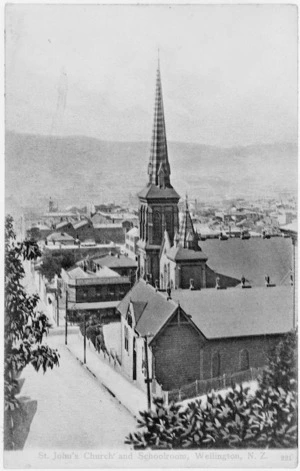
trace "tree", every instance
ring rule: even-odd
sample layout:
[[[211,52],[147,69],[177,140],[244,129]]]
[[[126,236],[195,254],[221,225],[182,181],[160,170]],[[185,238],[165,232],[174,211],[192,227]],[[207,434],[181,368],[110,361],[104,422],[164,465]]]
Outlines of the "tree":
[[[261,387],[266,387],[271,386],[276,388],[280,387],[287,391],[292,390],[296,391],[297,387],[297,344],[298,346],[297,337],[297,330],[292,330],[284,335],[280,342],[273,347],[269,352],[267,365],[264,369],[260,382]]]
[[[5,361],[4,366],[4,388],[6,421],[13,429],[14,425],[14,414],[11,413],[21,406],[16,396],[18,389],[18,376],[27,365],[31,363],[37,372],[42,368],[43,372],[59,364],[59,353],[42,343],[44,337],[48,332],[50,325],[47,316],[43,313],[36,310],[39,299],[38,294],[32,295],[27,294],[22,284],[25,273],[22,261],[35,259],[41,255],[37,243],[32,241],[17,242],[13,227],[13,218],[7,215],[5,223],[5,311],[4,344]],[[13,442],[7,446],[13,449]]]
[[[74,265],[75,261],[74,255],[70,253],[62,254],[58,256],[54,256],[50,253],[51,254],[47,253],[42,256],[41,265],[40,270],[39,268],[40,273],[48,279],[48,281],[52,281],[55,275],[60,276],[62,268],[67,269]]]
[[[37,227],[33,227],[28,230],[27,231],[27,238],[33,241],[37,241],[41,239],[42,238],[40,229]]]

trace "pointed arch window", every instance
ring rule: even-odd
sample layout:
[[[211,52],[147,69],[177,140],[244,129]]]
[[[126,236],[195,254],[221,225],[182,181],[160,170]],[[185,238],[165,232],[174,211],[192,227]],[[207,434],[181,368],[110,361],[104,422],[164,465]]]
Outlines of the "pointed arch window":
[[[160,213],[156,211],[153,215],[153,236],[154,242],[155,244],[159,244],[161,243],[162,235],[161,221],[161,217]]]
[[[249,355],[249,351],[246,349],[244,349],[240,351],[239,358],[239,369],[242,371],[247,370],[250,368]]]
[[[212,373],[212,378],[219,377],[220,375],[220,356],[219,352],[214,352],[212,356],[212,363],[211,367]]]

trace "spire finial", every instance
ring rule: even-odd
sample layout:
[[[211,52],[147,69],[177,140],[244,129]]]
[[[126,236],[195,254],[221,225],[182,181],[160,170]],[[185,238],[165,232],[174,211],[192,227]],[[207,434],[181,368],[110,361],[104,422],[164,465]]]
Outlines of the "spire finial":
[[[158,70],[160,70],[160,50],[158,46],[158,52],[157,50],[158,56]]]
[[[186,192],[186,208],[188,211],[188,192]]]

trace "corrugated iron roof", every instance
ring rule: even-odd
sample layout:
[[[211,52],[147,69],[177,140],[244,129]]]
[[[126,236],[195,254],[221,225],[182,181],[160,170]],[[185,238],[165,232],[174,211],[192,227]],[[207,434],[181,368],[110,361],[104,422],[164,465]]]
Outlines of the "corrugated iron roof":
[[[172,292],[172,298],[175,302],[179,302],[182,309],[188,314],[192,316],[192,320],[206,338],[226,338],[265,335],[278,334],[290,331],[293,326],[293,287],[281,286],[271,288],[261,287],[246,289],[238,287],[225,290],[207,289],[197,291],[183,290],[176,290]]]

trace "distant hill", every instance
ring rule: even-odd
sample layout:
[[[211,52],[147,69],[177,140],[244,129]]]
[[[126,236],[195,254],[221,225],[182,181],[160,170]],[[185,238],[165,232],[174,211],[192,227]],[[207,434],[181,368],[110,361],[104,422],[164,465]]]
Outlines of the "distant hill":
[[[7,131],[6,136],[6,194],[7,212],[12,207],[46,208],[50,196],[62,207],[68,205],[106,202],[127,200],[129,193],[135,194],[147,183],[147,169],[150,142],[109,142],[81,136],[65,137],[20,134]],[[182,196],[188,191],[190,197],[197,197],[200,201],[214,198],[258,196],[287,191],[297,191],[297,145],[290,143],[224,148],[194,144],[170,142],[168,146],[172,173],[171,177],[173,185]]]

